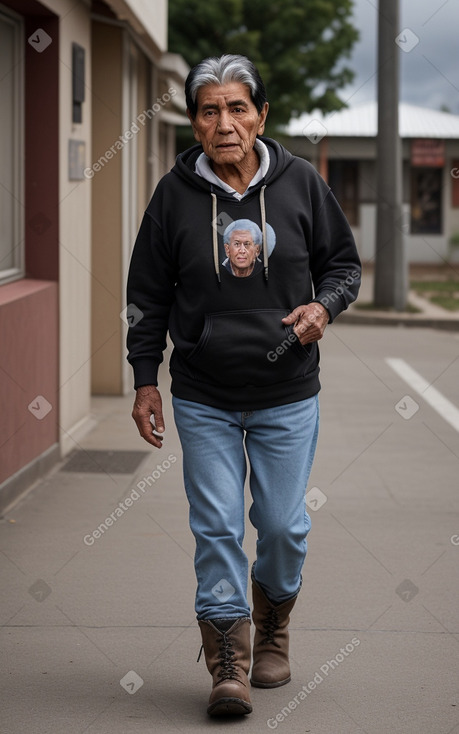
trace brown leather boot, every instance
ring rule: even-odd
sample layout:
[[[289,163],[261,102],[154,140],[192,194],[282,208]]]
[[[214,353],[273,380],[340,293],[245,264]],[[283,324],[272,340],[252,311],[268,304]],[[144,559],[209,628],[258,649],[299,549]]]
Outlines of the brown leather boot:
[[[211,620],[199,620],[203,645],[207,667],[213,678],[213,686],[208,705],[207,712],[211,716],[226,715],[241,715],[251,713],[252,707],[250,699],[248,675],[250,667],[251,652],[250,637],[250,618],[238,618],[227,631],[220,630]]]
[[[256,687],[271,688],[282,686],[291,680],[289,660],[289,639],[288,626],[290,613],[296,601],[297,596],[278,605],[272,604],[256,581],[252,577],[253,603],[254,607],[252,617],[256,628],[253,651],[253,664],[251,676],[251,684]]]

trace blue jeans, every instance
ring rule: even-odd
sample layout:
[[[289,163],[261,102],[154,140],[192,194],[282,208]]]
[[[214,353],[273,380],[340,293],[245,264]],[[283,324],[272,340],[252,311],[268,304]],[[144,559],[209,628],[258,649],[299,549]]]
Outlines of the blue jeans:
[[[197,580],[196,609],[198,619],[245,617],[251,615],[247,599],[248,560],[242,548],[244,533],[244,483],[247,469],[244,442],[250,465],[250,488],[252,501],[248,517],[257,531],[256,563],[253,571],[255,579],[273,602],[282,602],[297,594],[301,586],[301,571],[307,551],[306,537],[310,527],[310,518],[306,510],[305,493],[317,442],[319,418],[317,395],[305,400],[272,408],[245,412],[221,410],[202,404],[173,397],[174,416],[182,447],[185,488],[190,507],[190,526],[196,540],[195,567]]]

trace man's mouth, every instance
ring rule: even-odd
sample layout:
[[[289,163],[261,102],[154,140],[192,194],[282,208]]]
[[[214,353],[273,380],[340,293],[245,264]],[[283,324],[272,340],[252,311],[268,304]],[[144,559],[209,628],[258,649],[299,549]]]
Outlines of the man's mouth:
[[[237,144],[235,143],[222,143],[217,146],[217,148],[222,149],[223,147],[223,149],[236,147]]]

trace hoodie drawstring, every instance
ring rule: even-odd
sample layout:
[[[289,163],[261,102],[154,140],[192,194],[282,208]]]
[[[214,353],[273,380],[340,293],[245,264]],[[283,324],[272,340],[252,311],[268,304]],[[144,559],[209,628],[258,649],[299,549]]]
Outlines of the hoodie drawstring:
[[[219,260],[218,246],[217,225],[217,197],[215,193],[211,193],[212,201],[212,218],[213,240],[213,252],[214,266],[217,277],[219,284],[221,281],[220,275]]]
[[[262,227],[262,242],[263,260],[264,276],[266,281],[268,281],[268,257],[269,259],[266,226],[266,214],[264,193],[267,185],[263,185],[260,191],[260,197],[259,195]],[[217,226],[217,217],[218,213],[217,208],[217,197],[215,193],[211,193],[212,201],[212,208],[213,252],[213,256],[215,272],[219,283],[221,282],[219,260]]]
[[[263,260],[264,272],[265,280],[268,281],[268,247],[266,229],[266,216],[265,203],[264,192],[266,188],[266,185],[263,185],[260,191],[260,205],[262,225],[262,240]]]

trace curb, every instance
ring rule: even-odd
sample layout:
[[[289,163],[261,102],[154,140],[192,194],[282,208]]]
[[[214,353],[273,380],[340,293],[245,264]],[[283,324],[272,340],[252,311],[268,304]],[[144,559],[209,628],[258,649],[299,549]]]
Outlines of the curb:
[[[459,331],[459,318],[446,318],[430,317],[421,315],[417,316],[412,316],[408,314],[396,314],[376,313],[368,311],[362,311],[358,313],[354,312],[345,312],[340,314],[333,323],[361,325],[392,326],[397,326],[427,328],[450,331]]]

